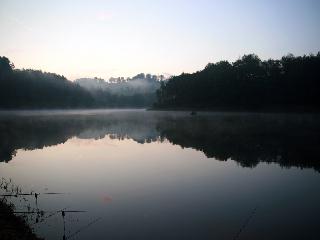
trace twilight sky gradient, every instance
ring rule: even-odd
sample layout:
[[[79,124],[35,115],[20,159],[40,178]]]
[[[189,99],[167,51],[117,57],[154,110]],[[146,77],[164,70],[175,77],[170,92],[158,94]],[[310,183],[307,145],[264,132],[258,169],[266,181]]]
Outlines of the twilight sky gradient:
[[[280,57],[288,53],[300,55],[320,52],[320,1],[316,0],[155,0],[86,0],[57,0],[53,1],[35,0],[0,0],[0,56],[7,56],[19,68],[32,68],[62,74],[71,80],[81,77],[96,77],[108,78],[112,76],[130,76],[142,72],[157,74],[167,73],[176,74],[201,70],[207,63],[226,59],[232,61],[247,53],[256,53],[263,59]]]

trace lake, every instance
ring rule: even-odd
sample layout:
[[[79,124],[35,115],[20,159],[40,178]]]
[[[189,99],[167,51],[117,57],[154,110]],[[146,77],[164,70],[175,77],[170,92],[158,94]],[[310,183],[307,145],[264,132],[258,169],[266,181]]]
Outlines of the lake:
[[[14,190],[17,186],[21,193],[38,193],[37,199],[32,195],[20,195],[6,198],[16,206],[16,211],[34,212],[43,211],[40,213],[24,213],[29,223],[38,235],[47,239],[94,239],[285,239],[320,239],[320,115],[314,114],[209,113],[203,112],[192,116],[189,112],[175,112],[135,110],[72,110],[68,111],[9,111],[0,113],[0,177]],[[2,189],[2,194],[10,191]],[[65,210],[63,218],[61,212]]]

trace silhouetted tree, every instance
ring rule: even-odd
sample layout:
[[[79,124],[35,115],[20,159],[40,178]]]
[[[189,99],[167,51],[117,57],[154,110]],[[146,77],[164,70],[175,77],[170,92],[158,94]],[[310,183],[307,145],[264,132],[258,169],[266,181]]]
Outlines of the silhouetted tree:
[[[76,84],[59,75],[35,70],[14,70],[14,65],[5,57],[0,57],[0,108],[63,108],[86,107],[94,106],[94,100],[88,91],[86,91]]]
[[[296,110],[319,110],[320,96],[318,93],[320,85],[320,52],[316,55],[296,57],[291,54],[285,56],[280,60],[273,60],[261,61],[257,55],[252,54],[246,55],[232,63],[226,61],[222,61],[217,63],[210,63],[201,71],[191,74],[187,74],[183,73],[179,76],[174,76],[165,83],[163,83],[157,93],[157,102],[153,105],[157,108],[186,108],[205,109],[228,110],[255,110],[264,111],[275,110],[279,111]]]
[[[150,74],[146,75],[142,73],[127,81],[122,77],[117,78],[112,85],[119,89],[116,93],[102,88],[103,84],[107,84],[104,80],[97,77],[91,80],[99,87],[95,89],[86,88],[81,86],[80,82],[73,82],[69,81],[63,76],[52,73],[49,73],[36,70],[26,69],[20,70],[15,68],[8,58],[4,57],[0,57],[0,109],[25,109],[46,108],[50,109],[55,108],[73,108],[114,107],[143,107],[152,106],[156,99],[155,90],[159,84],[158,78]],[[138,86],[145,86],[145,89],[141,87],[142,90],[138,91]],[[132,88],[137,85],[136,89]],[[126,90],[126,94],[122,93]],[[140,81],[141,79],[145,82]]]

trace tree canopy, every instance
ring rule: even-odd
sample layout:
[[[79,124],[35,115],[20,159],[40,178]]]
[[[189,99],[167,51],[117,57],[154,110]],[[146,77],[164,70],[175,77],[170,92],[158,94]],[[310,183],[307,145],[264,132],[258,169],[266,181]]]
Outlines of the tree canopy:
[[[93,105],[93,99],[89,93],[76,84],[68,80],[63,76],[52,73],[43,72],[41,71],[28,69],[24,70],[15,70],[12,63],[5,57],[0,57],[0,108],[64,108],[85,107],[89,107]]]
[[[263,61],[256,55],[252,54],[246,55],[234,62],[222,61],[215,63],[209,63],[203,70],[190,74],[183,73],[164,81],[159,76],[140,74],[130,79],[119,78],[115,81],[106,82],[102,79],[98,79],[74,82],[68,81],[64,76],[30,69],[17,70],[7,57],[0,57],[0,108],[5,109],[50,108],[82,108],[105,107],[147,107],[154,103],[154,107],[160,109],[193,109],[216,110],[263,111],[318,111],[320,100],[319,90],[320,84],[320,52],[316,55],[294,56],[290,54],[278,60],[271,59]],[[96,83],[93,87],[89,87],[92,83]]]
[[[92,81],[97,84],[97,88],[92,88],[88,87],[80,81],[73,82],[68,80],[63,76],[53,73],[42,72],[38,70],[26,69],[20,70],[15,68],[8,58],[4,57],[0,57],[0,109],[33,109],[38,108],[42,109],[63,108],[93,108],[116,107],[148,107],[152,105],[156,97],[156,90],[159,86],[159,81],[156,76],[148,74],[139,74],[129,81],[120,81],[108,84],[101,79],[87,79],[92,86]]]
[[[191,74],[183,74],[173,77],[166,82],[161,84],[160,88],[157,92],[157,102],[154,104],[155,108],[186,108],[203,109],[226,110],[277,110],[281,111],[286,110],[316,110],[319,106],[320,95],[318,94],[320,85],[320,52],[316,55],[308,55],[296,57],[290,54],[281,58],[280,60],[271,60],[263,61],[255,54],[246,55],[234,62],[222,61],[215,63],[210,63],[201,71]]]

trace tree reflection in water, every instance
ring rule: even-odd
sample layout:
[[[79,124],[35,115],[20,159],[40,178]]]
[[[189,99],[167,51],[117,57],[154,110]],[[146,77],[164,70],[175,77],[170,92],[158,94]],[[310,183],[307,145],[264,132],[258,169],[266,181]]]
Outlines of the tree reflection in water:
[[[22,115],[10,114],[0,114],[0,161],[5,162],[11,161],[18,149],[32,150],[63,143],[73,137],[92,139],[101,139],[108,135],[111,138],[121,139],[129,138],[142,144],[157,141],[161,142],[167,140],[173,144],[179,145],[184,148],[193,148],[201,151],[209,158],[225,161],[231,159],[237,162],[244,167],[254,167],[260,162],[274,162],[284,167],[296,166],[302,168],[311,168],[320,171],[319,153],[320,137],[320,126],[319,115],[311,114],[273,114],[219,113],[198,113],[195,117],[188,112],[162,112],[140,111],[111,111],[93,114],[83,114],[79,112],[75,114],[66,114],[62,112],[55,114],[26,114]]]

